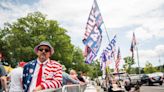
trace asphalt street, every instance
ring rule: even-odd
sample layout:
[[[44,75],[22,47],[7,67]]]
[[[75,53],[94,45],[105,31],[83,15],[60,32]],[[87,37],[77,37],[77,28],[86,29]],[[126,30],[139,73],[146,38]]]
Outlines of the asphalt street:
[[[155,84],[151,86],[142,85],[140,88],[140,92],[164,92],[164,84],[161,86],[157,85],[159,84]],[[103,88],[102,90],[100,86],[95,86],[91,84],[89,84],[84,92],[105,92],[107,91],[103,91]],[[132,92],[134,91],[129,91]]]
[[[164,92],[164,84],[161,86],[157,85],[159,84],[155,84],[151,86],[147,86],[145,85],[141,86],[140,92]]]

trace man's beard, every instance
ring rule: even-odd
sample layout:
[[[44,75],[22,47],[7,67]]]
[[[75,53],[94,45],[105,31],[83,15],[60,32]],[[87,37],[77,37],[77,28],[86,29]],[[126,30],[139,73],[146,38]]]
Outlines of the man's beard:
[[[42,53],[40,56],[41,63],[42,62],[43,62],[47,60],[46,55],[46,53]]]

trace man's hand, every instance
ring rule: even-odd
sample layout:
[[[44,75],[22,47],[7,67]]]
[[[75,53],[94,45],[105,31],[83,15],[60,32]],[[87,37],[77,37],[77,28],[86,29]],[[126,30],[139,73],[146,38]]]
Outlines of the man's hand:
[[[80,86],[81,85],[85,85],[86,83],[79,81]]]
[[[34,92],[36,92],[42,90],[42,87],[40,85],[36,87],[33,91]]]

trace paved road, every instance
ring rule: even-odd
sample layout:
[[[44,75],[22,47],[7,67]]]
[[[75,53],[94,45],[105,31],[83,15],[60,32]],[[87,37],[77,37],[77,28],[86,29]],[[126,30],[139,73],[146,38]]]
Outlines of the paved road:
[[[140,92],[164,92],[164,84],[161,86],[155,84],[152,86],[144,86],[146,85],[141,86]]]
[[[164,84],[161,86],[157,85],[159,84],[153,84],[155,85],[151,86],[142,85],[140,89],[140,92],[164,92]],[[102,90],[104,89],[101,89],[99,86],[98,89],[99,87],[99,91],[92,91],[93,92],[107,92]],[[90,91],[90,92],[91,92],[91,91]]]
[[[97,86],[91,85],[93,84],[88,84],[85,91],[83,92],[97,92]]]
[[[164,84],[161,86],[158,85],[160,84],[153,84],[155,85],[151,86],[142,85],[140,89],[140,92],[164,92]],[[103,90],[103,88],[102,90],[100,86],[95,86],[91,84],[89,84],[84,92],[106,92],[104,91]]]

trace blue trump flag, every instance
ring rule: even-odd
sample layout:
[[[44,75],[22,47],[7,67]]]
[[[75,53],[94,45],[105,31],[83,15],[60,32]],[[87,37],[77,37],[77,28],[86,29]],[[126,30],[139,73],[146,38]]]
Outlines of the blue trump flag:
[[[98,51],[99,51],[100,45],[101,47],[102,37],[102,33],[101,26],[103,22],[101,14],[99,10],[99,8],[97,4],[96,0],[94,0],[94,2],[92,6],[92,8],[90,12],[86,27],[86,29],[83,40],[84,45],[86,45],[86,47],[90,49],[90,53],[89,51],[86,55],[86,63],[91,63],[96,56]]]
[[[100,57],[101,62],[100,63],[101,70],[105,70],[102,68],[106,68],[106,64],[107,66],[106,62],[110,62],[109,63],[113,60],[114,62],[115,58],[115,54],[116,40],[116,35],[115,35],[108,45],[103,51]],[[104,63],[105,63],[105,64],[104,65]]]

